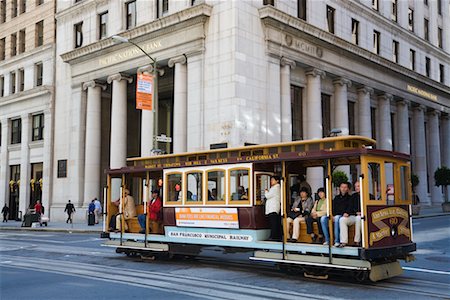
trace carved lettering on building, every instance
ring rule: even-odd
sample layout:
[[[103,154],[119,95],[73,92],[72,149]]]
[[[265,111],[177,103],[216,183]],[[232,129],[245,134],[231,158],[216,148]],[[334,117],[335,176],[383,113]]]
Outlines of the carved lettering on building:
[[[139,49],[133,46],[133,48],[126,49],[126,50],[121,52],[112,54],[101,58],[99,58],[99,64],[104,66],[120,62],[136,57],[140,55],[144,55]],[[140,45],[143,50],[147,52],[151,52],[157,49],[162,47],[162,43],[158,40],[159,41],[153,41],[145,43],[141,45]]]
[[[408,84],[407,86],[407,90],[410,92],[425,98],[435,101],[437,101],[437,95],[431,93],[416,87]]]
[[[321,58],[323,56],[323,52],[322,48],[318,47],[303,40],[293,38],[292,36],[286,34],[285,38],[285,42],[287,46],[295,49],[304,53]]]

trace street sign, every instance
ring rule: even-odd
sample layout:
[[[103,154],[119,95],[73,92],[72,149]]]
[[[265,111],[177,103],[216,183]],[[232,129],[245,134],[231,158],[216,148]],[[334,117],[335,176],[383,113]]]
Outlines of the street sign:
[[[167,137],[167,136],[163,134],[159,136],[157,136],[155,137],[155,141],[159,142],[163,142],[170,143],[172,142],[172,138],[171,137]]]

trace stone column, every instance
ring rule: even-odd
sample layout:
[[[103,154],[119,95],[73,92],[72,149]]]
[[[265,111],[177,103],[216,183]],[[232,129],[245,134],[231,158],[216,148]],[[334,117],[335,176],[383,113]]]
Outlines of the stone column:
[[[141,110],[141,131],[140,129],[141,135],[141,157],[146,157],[151,155],[151,150],[155,148],[154,139],[154,120],[155,120],[154,116],[155,112],[153,107],[153,110]],[[138,69],[138,74],[146,73],[153,75],[153,66],[146,66]],[[155,96],[156,98],[155,88],[158,82],[157,78],[153,78],[153,99],[152,107],[155,106]]]
[[[435,186],[434,173],[441,165],[440,141],[439,126],[439,117],[440,113],[436,110],[432,110],[428,115],[428,137],[429,141],[428,146],[428,158],[429,166],[428,164],[429,187],[430,192],[431,196],[431,200],[432,204],[438,204],[442,203],[443,198],[442,196],[441,187]]]
[[[291,102],[290,83],[290,79],[291,69],[294,69],[296,65],[294,61],[286,58],[282,58],[280,62],[281,66],[280,75],[280,83],[281,105],[281,141],[283,142],[292,141],[292,129]]]
[[[426,150],[425,132],[424,119],[424,114],[425,106],[418,106],[414,108],[413,122],[414,126],[414,149],[415,157],[413,167],[414,165],[414,172],[419,178],[419,185],[415,189],[416,194],[418,195],[422,204],[430,204],[427,193],[427,173]]]
[[[180,56],[176,57],[169,60],[168,65],[170,67],[175,67],[174,74],[174,100],[173,143],[173,152],[178,153],[187,152],[187,75],[186,58],[185,54]]]
[[[443,115],[441,118],[441,129],[442,139],[441,152],[442,156],[441,160],[443,166],[447,166],[449,169],[450,167],[450,118],[448,114],[447,115]]]
[[[318,69],[313,68],[306,71],[307,81],[306,101],[307,101],[306,107],[308,119],[307,118],[306,139],[319,139],[323,137],[322,126],[322,118],[321,95],[321,81],[325,76],[325,72]],[[313,168],[307,168],[307,175],[306,173],[307,180],[311,186],[313,192],[323,185],[324,176],[322,167],[315,167]]]
[[[30,190],[30,152],[29,143],[31,134],[30,131],[31,122],[30,121],[30,115],[28,113],[21,115],[21,143],[20,178],[20,182],[19,205],[19,211],[22,211],[23,216],[24,215],[29,204]]]
[[[8,137],[10,133],[10,121],[6,118],[2,118],[0,122],[1,122],[1,130],[0,163],[0,206],[3,207],[5,202],[8,203],[8,198],[9,192],[8,194],[9,184],[9,174],[8,151]]]
[[[342,131],[342,135],[349,135],[349,129],[348,106],[348,99],[347,90],[351,85],[351,81],[344,78],[339,78],[333,81],[334,89],[335,93],[334,94],[335,110],[334,108],[335,118],[335,123],[334,128],[341,129]]]
[[[373,92],[373,89],[368,87],[362,87],[357,90],[358,94],[359,117],[359,135],[368,137],[372,139],[371,106],[370,96]]]
[[[187,98],[188,105],[187,110],[189,118],[187,122],[187,133],[188,137],[187,142],[187,151],[197,151],[206,149],[205,142],[205,114],[204,81],[204,49],[186,54],[187,58],[187,85],[188,89]]]
[[[132,83],[132,78],[120,73],[108,77],[107,82],[112,84],[112,94],[111,117],[111,138],[110,143],[111,147],[110,154],[110,169],[126,167],[127,139],[127,83]]]
[[[91,200],[94,198],[100,199],[101,191],[101,134],[101,110],[102,88],[104,91],[107,87],[94,81],[90,81],[83,84],[83,89],[87,91],[86,122],[85,160],[84,177],[85,181],[84,192],[84,202],[83,206],[88,206]]]
[[[379,111],[378,116],[378,120],[380,128],[380,139],[377,144],[379,149],[391,151],[393,146],[392,139],[391,118],[390,103],[393,98],[393,96],[389,94],[385,93],[385,94],[378,96],[378,109]]]
[[[44,111],[44,141],[43,174],[42,181],[43,179],[42,190],[42,204],[45,208],[45,214],[50,217],[50,209],[52,197],[51,191],[52,183],[52,170],[53,162],[52,164],[53,154],[53,145],[52,134],[53,130],[52,113],[50,108]]]
[[[397,108],[397,126],[398,130],[397,145],[397,149],[393,149],[399,152],[409,154],[411,153],[410,144],[409,121],[409,117],[408,110],[409,102],[404,100],[396,102]]]

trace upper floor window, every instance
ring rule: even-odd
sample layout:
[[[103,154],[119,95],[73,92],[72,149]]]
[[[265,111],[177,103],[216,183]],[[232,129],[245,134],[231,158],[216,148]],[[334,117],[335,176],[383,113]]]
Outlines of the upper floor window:
[[[428,0],[424,0],[424,4],[428,6]]]
[[[74,47],[77,48],[81,47],[83,43],[83,35],[82,28],[83,22],[81,22],[74,25]]]
[[[298,18],[299,18],[306,21],[306,17],[307,13],[306,14],[307,4],[307,0],[298,0],[297,3],[297,10]]]
[[[10,54],[11,56],[15,56],[17,53],[17,34],[15,33],[11,35],[11,47]]]
[[[443,37],[442,28],[438,27],[438,47],[442,48],[443,46]]]
[[[335,9],[329,6],[326,7],[327,11],[327,22],[328,30],[329,32],[334,34],[335,32]]]
[[[0,0],[0,23],[4,23],[6,20],[6,0]]]
[[[136,1],[133,1],[126,3],[126,29],[134,28],[136,25]]]
[[[169,9],[169,0],[162,0],[162,11],[163,15],[167,13],[168,13]],[[275,4],[270,4],[273,5]],[[271,0],[273,1],[275,0]]]
[[[21,143],[21,120],[20,118],[18,119],[11,120],[11,125],[12,129],[11,134],[11,144],[17,144]]]
[[[36,6],[38,6],[44,3],[44,0],[36,0]]]
[[[42,63],[39,63],[35,64],[35,72],[36,80],[35,85],[37,86],[41,86],[43,82],[43,67]]]
[[[372,7],[373,9],[378,11],[379,7],[379,3],[378,2],[380,1],[376,0],[372,0]]]
[[[44,114],[36,114],[38,115],[33,115],[32,126],[33,126],[32,137],[32,141],[34,141],[43,140],[44,124]]]
[[[410,49],[410,66],[411,70],[415,70],[416,67],[414,66],[416,65],[415,62],[416,61],[415,54],[416,54],[414,50]]]
[[[414,32],[414,10],[410,8],[408,8],[408,29],[413,32]]]
[[[17,16],[18,12],[18,5],[17,0],[12,0],[11,3],[11,17],[13,18]]]
[[[24,91],[24,69],[22,68],[18,70],[18,78],[19,92]]]
[[[379,32],[375,30],[373,32],[373,52],[377,54],[380,54],[380,32]]]
[[[43,42],[44,22],[43,20],[41,21],[36,23],[35,26],[35,46],[38,47],[43,45]]]
[[[4,38],[0,39],[0,60],[4,60],[5,59],[6,47],[6,40],[7,39]]]
[[[439,64],[439,79],[440,83],[444,83],[444,78],[445,80],[444,75],[444,66],[443,64]]]
[[[394,40],[392,44],[392,49],[393,61],[397,63],[398,63],[399,57],[399,42]]]
[[[26,0],[20,0],[20,12],[21,14],[26,12]]]
[[[354,45],[359,45],[359,21],[352,19],[352,43],[356,44]]]
[[[4,97],[4,76],[0,76],[0,97]]]
[[[441,0],[437,0],[437,4],[438,14],[441,15],[442,15],[442,2]]]
[[[391,19],[396,22],[397,22],[398,12],[398,0],[391,0],[392,2],[392,8]]]
[[[10,72],[10,95],[14,94],[15,92],[16,94],[16,74],[13,70],[13,72]]]
[[[25,48],[26,34],[25,36],[26,32],[24,28],[23,30],[20,30],[19,35],[19,53],[21,53],[25,52]]]
[[[105,13],[99,14],[99,39],[103,39],[103,38],[107,37],[107,28],[108,16],[108,12],[103,12]]]
[[[263,5],[270,5],[274,6],[275,4],[275,2],[274,4],[275,0],[263,0]]]
[[[424,36],[425,40],[429,41],[429,20],[425,18],[424,21]]]
[[[426,57],[425,66],[425,75],[428,77],[430,77],[431,69],[431,61],[429,57]]]

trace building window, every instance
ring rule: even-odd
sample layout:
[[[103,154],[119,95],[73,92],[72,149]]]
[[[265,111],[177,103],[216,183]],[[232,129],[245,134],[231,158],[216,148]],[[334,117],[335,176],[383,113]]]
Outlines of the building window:
[[[36,0],[36,6],[38,6],[44,3],[44,0]]]
[[[194,6],[195,4],[195,0],[191,0],[191,6]]]
[[[19,53],[21,53],[25,52],[25,48],[26,34],[25,36],[26,32],[24,28],[23,30],[20,30],[19,35]]]
[[[377,54],[380,54],[380,32],[379,32],[375,30],[373,32],[373,52]]]
[[[0,97],[4,97],[4,76],[0,76]]]
[[[19,92],[23,91],[24,89],[24,69],[22,68],[18,70],[18,78]]]
[[[126,29],[134,28],[136,25],[136,1],[133,1],[126,3]]]
[[[43,140],[44,124],[44,116],[43,114],[33,115],[33,122],[32,141],[34,141]]]
[[[348,111],[349,129],[349,134],[351,135],[355,135],[355,102],[349,101],[348,102]]]
[[[36,82],[36,86],[41,86],[43,83],[43,67],[42,63],[37,63],[36,65],[35,63],[35,68]]]
[[[326,7],[327,11],[327,20],[328,30],[329,32],[334,34],[335,32],[335,9],[329,6]]]
[[[331,129],[331,117],[330,100],[330,96],[325,94],[321,94],[322,118],[322,133],[323,137],[325,137],[329,136]]]
[[[397,22],[398,12],[398,0],[391,0],[392,2],[392,8],[391,19],[396,22]]]
[[[169,9],[169,0],[162,0],[162,11],[163,15],[167,13],[168,13]],[[272,5],[274,5],[273,3]]]
[[[443,46],[443,39],[442,28],[438,27],[438,47],[442,48]]]
[[[379,7],[379,5],[378,0],[372,0],[372,7],[373,9],[378,11]]]
[[[0,39],[0,60],[4,60],[5,59],[6,47],[6,40],[7,39],[4,38]]]
[[[12,0],[11,3],[11,17],[13,18],[17,16],[18,12],[18,7],[17,0]]]
[[[372,138],[375,139],[376,139],[377,130],[376,129],[376,123],[377,125],[376,116],[376,108],[372,107],[371,108],[371,130]]]
[[[437,0],[437,4],[438,14],[441,15],[442,15],[442,2],[441,0]]]
[[[395,151],[397,147],[396,148],[396,143],[395,126],[395,113],[390,113],[390,118],[391,132],[392,150],[394,150]]]
[[[74,44],[75,48],[78,48],[82,46],[83,42],[83,35],[82,28],[83,22],[81,22],[74,25],[74,39],[75,37]]]
[[[272,0],[263,0],[263,5],[269,5],[274,6],[275,5],[274,2],[276,1]]]
[[[99,39],[103,39],[103,38],[107,37],[107,28],[108,16],[108,12],[103,12],[105,13],[99,14]]]
[[[22,14],[26,12],[26,0],[21,0],[20,5],[20,14]]]
[[[17,53],[17,34],[15,33],[11,35],[11,50],[10,54],[11,56],[15,56]]]
[[[307,5],[306,0],[298,0],[297,3],[297,10],[298,18],[299,18],[306,21],[306,19],[307,11],[306,13]]]
[[[424,0],[424,4],[428,6],[428,0]]]
[[[425,68],[425,75],[428,77],[430,77],[431,69],[431,62],[429,57],[426,57]]]
[[[19,118],[20,119],[15,119],[11,121],[12,130],[11,135],[11,144],[17,144],[21,143],[21,119]]]
[[[43,20],[37,23],[36,22],[35,29],[35,47],[38,47],[43,45],[43,41],[44,23],[43,23],[44,21]]]
[[[352,19],[352,43],[356,44],[354,45],[359,45],[359,21]]]
[[[392,49],[393,61],[397,63],[398,63],[399,57],[399,42],[394,40],[392,44]]]
[[[57,167],[57,178],[66,178],[67,176],[67,160],[58,160]]]
[[[443,64],[439,64],[439,79],[440,83],[444,83],[445,78],[444,75],[445,75],[444,72],[445,71],[444,66]]]
[[[410,31],[414,32],[414,10],[410,8],[408,8],[408,27]]]
[[[415,55],[416,54],[414,50],[410,49],[410,69],[415,71],[416,67],[415,65],[416,60]]]
[[[0,0],[0,23],[4,23],[6,20],[6,0]]]
[[[425,40],[429,41],[429,20],[425,18],[424,21],[424,36]]]
[[[10,95],[14,94],[15,92],[16,94],[16,74],[13,70],[13,72],[10,72]]]
[[[294,141],[299,140],[303,140],[303,115],[302,96],[303,88],[291,85],[291,106],[292,128],[292,140]]]

